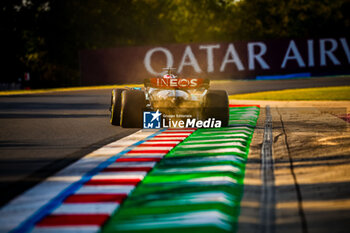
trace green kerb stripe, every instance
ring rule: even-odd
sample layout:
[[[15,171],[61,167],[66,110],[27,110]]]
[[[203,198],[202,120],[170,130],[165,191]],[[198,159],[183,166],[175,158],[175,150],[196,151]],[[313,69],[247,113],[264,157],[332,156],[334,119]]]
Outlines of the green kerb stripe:
[[[230,109],[230,127],[215,129],[198,129],[170,152],[161,160],[128,197],[121,207],[117,210],[103,227],[101,232],[115,232],[142,233],[146,232],[163,233],[176,233],[211,232],[215,233],[236,231],[242,195],[246,163],[250,145],[260,110],[258,107],[236,107]]]

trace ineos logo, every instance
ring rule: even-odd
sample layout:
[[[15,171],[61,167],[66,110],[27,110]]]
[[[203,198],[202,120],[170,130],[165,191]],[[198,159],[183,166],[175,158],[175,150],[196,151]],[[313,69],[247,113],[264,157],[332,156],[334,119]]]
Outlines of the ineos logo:
[[[183,87],[193,87],[197,85],[197,79],[179,79],[178,84],[178,86]]]
[[[198,80],[199,79],[188,79],[178,78],[172,79],[156,78],[152,78],[150,83],[154,83],[156,87],[180,87],[182,88],[197,87],[199,83]]]

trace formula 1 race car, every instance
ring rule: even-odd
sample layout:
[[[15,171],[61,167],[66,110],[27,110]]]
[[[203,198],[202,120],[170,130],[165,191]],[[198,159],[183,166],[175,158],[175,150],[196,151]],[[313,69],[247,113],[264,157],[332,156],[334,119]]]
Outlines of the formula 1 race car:
[[[111,105],[110,107],[111,117],[110,121],[112,125],[121,126],[125,128],[142,128],[143,124],[143,111],[158,111],[162,113],[165,118],[170,116],[177,120],[180,118],[193,118],[204,121],[208,119],[220,121],[221,128],[227,126],[229,119],[229,108],[227,91],[221,90],[209,90],[209,79],[193,78],[180,78],[171,73],[171,69],[167,67],[167,73],[161,77],[157,78],[144,79],[144,88],[118,88],[112,90]]]

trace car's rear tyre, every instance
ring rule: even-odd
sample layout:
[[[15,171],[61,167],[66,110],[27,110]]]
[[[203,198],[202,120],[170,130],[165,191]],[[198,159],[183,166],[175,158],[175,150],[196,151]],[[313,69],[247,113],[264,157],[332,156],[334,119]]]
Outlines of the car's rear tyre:
[[[145,95],[143,91],[137,90],[126,90],[122,92],[121,97],[121,118],[120,125],[125,128],[142,128],[143,112],[146,106],[146,104]]]
[[[217,120],[221,120],[221,126],[224,127],[228,126],[229,120],[229,104],[228,95],[226,91],[224,90],[209,90],[206,95],[204,99],[204,107],[203,114],[205,119],[211,118],[215,118]]]
[[[121,93],[127,89],[122,88],[112,89],[111,104],[110,108],[111,114],[110,123],[113,125],[120,126],[121,105]]]

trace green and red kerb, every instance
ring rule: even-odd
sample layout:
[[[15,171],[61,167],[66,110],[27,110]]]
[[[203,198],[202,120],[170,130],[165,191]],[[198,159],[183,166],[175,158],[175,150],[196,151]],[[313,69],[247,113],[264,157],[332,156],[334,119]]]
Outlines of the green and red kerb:
[[[74,231],[85,232],[180,232],[231,232],[235,230],[239,213],[240,202],[242,197],[245,168],[250,145],[260,110],[259,106],[235,106],[231,105],[229,127],[205,129],[163,129],[153,134],[141,141],[137,141],[121,153],[112,155],[108,160],[100,164],[80,180],[74,183],[24,221],[11,232],[70,232]],[[123,146],[124,142],[116,143],[105,146],[107,150],[111,148]]]
[[[236,228],[242,195],[246,161],[249,151],[249,147],[260,110],[259,106],[231,106],[230,111],[230,126],[224,128],[198,129],[173,149],[154,167],[126,200],[118,211],[116,211],[103,227],[102,232],[181,232],[233,232]]]

